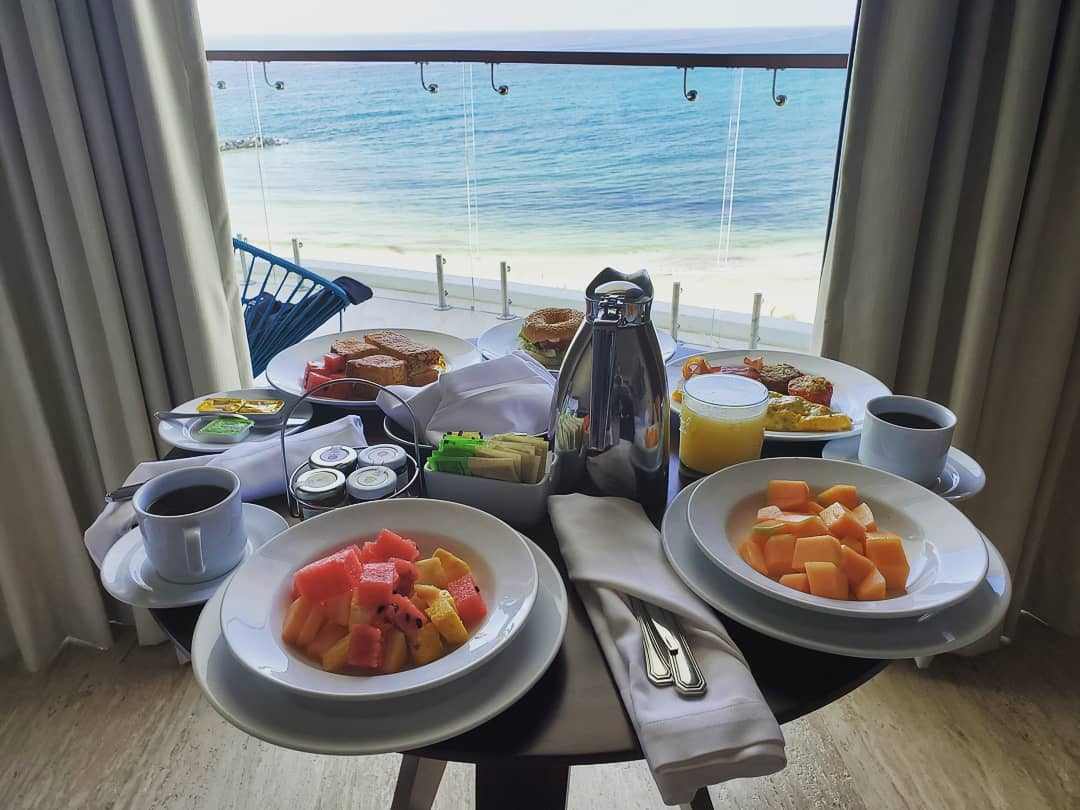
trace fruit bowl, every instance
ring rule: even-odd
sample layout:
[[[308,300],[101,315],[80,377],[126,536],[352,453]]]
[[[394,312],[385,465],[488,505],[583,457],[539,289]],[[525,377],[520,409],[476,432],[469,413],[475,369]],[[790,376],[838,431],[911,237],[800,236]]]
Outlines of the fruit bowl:
[[[536,563],[525,541],[505,523],[479,510],[451,502],[423,499],[372,502],[341,508],[300,523],[274,538],[243,563],[226,584],[221,607],[222,632],[235,657],[250,671],[285,688],[310,697],[347,700],[362,700],[395,697],[429,689],[465,675],[499,652],[520,631],[535,601],[538,578]],[[292,595],[293,575],[305,565],[353,542],[374,539],[382,528],[390,528],[413,539],[425,557],[439,546],[469,561],[487,603],[488,614],[464,644],[435,662],[392,674],[364,676],[327,673],[283,641],[280,634]]]
[[[956,508],[924,487],[889,473],[854,463],[812,458],[770,458],[730,466],[702,480],[688,502],[688,520],[699,547],[712,562],[743,583],[780,601],[819,612],[866,618],[895,618],[935,613],[965,598],[985,579],[988,562],[987,550],[976,527]],[[845,601],[812,595],[789,588],[756,571],[738,555],[737,547],[750,533],[759,508],[765,505],[765,492],[770,480],[806,481],[814,493],[841,482],[854,485],[880,523],[900,536],[910,565],[905,594],[875,601]]]

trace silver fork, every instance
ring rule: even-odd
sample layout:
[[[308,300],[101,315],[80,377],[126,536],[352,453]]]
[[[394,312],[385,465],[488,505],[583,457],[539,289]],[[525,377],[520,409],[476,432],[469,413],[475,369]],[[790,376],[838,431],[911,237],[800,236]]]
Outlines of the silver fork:
[[[628,597],[630,607],[638,622],[642,637],[642,642],[647,676],[650,682],[655,686],[661,687],[674,685],[675,681],[672,669],[668,662],[669,658],[664,647],[656,637],[652,624],[644,613],[646,609],[639,600],[633,597]]]

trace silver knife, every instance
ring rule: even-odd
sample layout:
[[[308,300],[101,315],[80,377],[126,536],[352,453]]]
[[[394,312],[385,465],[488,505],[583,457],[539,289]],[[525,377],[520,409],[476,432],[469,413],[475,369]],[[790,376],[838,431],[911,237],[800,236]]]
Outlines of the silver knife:
[[[645,616],[645,609],[638,599],[632,597],[628,597],[629,604],[638,622],[642,637],[642,642],[647,676],[651,684],[659,687],[670,686],[675,683],[673,672],[668,662],[669,658],[665,648],[655,636],[651,623]]]
[[[707,690],[707,685],[690,647],[684,636],[678,628],[675,618],[665,611],[653,605],[646,605],[646,609],[654,629],[670,654],[674,679],[674,686],[679,693],[688,697],[702,696]]]

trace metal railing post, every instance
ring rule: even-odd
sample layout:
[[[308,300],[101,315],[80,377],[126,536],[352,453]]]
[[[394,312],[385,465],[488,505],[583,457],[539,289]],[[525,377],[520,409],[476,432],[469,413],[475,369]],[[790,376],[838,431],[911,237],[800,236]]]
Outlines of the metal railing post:
[[[300,249],[303,245],[303,242],[298,238],[294,237],[291,239],[292,251],[294,264],[301,266]]]
[[[671,309],[671,320],[670,333],[672,338],[677,342],[680,327],[679,316],[681,289],[681,282],[677,281],[673,283]]]
[[[500,266],[501,315],[497,316],[499,320],[509,320],[513,318],[510,308],[512,301],[509,297],[508,280],[508,275],[511,269],[509,263],[502,261]]]
[[[445,287],[445,281],[444,268],[447,260],[440,254],[435,254],[436,280],[436,291],[437,303],[434,309],[438,311],[444,311],[452,308],[446,303],[447,295],[447,291]]]
[[[759,343],[759,332],[761,308],[763,299],[763,295],[760,291],[754,293],[750,324],[749,347],[752,350],[757,348]]]

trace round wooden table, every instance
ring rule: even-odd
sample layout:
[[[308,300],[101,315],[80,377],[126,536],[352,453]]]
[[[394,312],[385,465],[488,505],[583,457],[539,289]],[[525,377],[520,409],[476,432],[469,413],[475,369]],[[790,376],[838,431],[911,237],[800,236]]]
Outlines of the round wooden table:
[[[478,810],[512,808],[555,808],[564,807],[570,766],[638,760],[643,756],[582,604],[572,586],[568,588],[570,611],[563,647],[548,671],[522,699],[486,724],[453,739],[409,753],[403,762],[394,807],[422,806],[433,798],[446,761],[476,763],[476,805]],[[805,715],[847,694],[883,669],[886,661],[845,657],[812,651],[770,638],[724,617],[725,626],[743,653],[766,700],[781,724]],[[162,628],[188,655],[201,606],[151,611]],[[549,520],[524,532],[550,556],[565,577],[565,569]],[[820,455],[822,443],[765,443],[764,456]],[[370,410],[362,415],[369,444],[383,440],[382,412]],[[339,418],[343,411],[317,405],[312,427]],[[674,437],[668,500],[681,489]],[[286,500],[282,497],[260,502],[284,513]],[[703,789],[692,804],[696,808],[712,807]],[[191,455],[175,450],[169,458]]]

